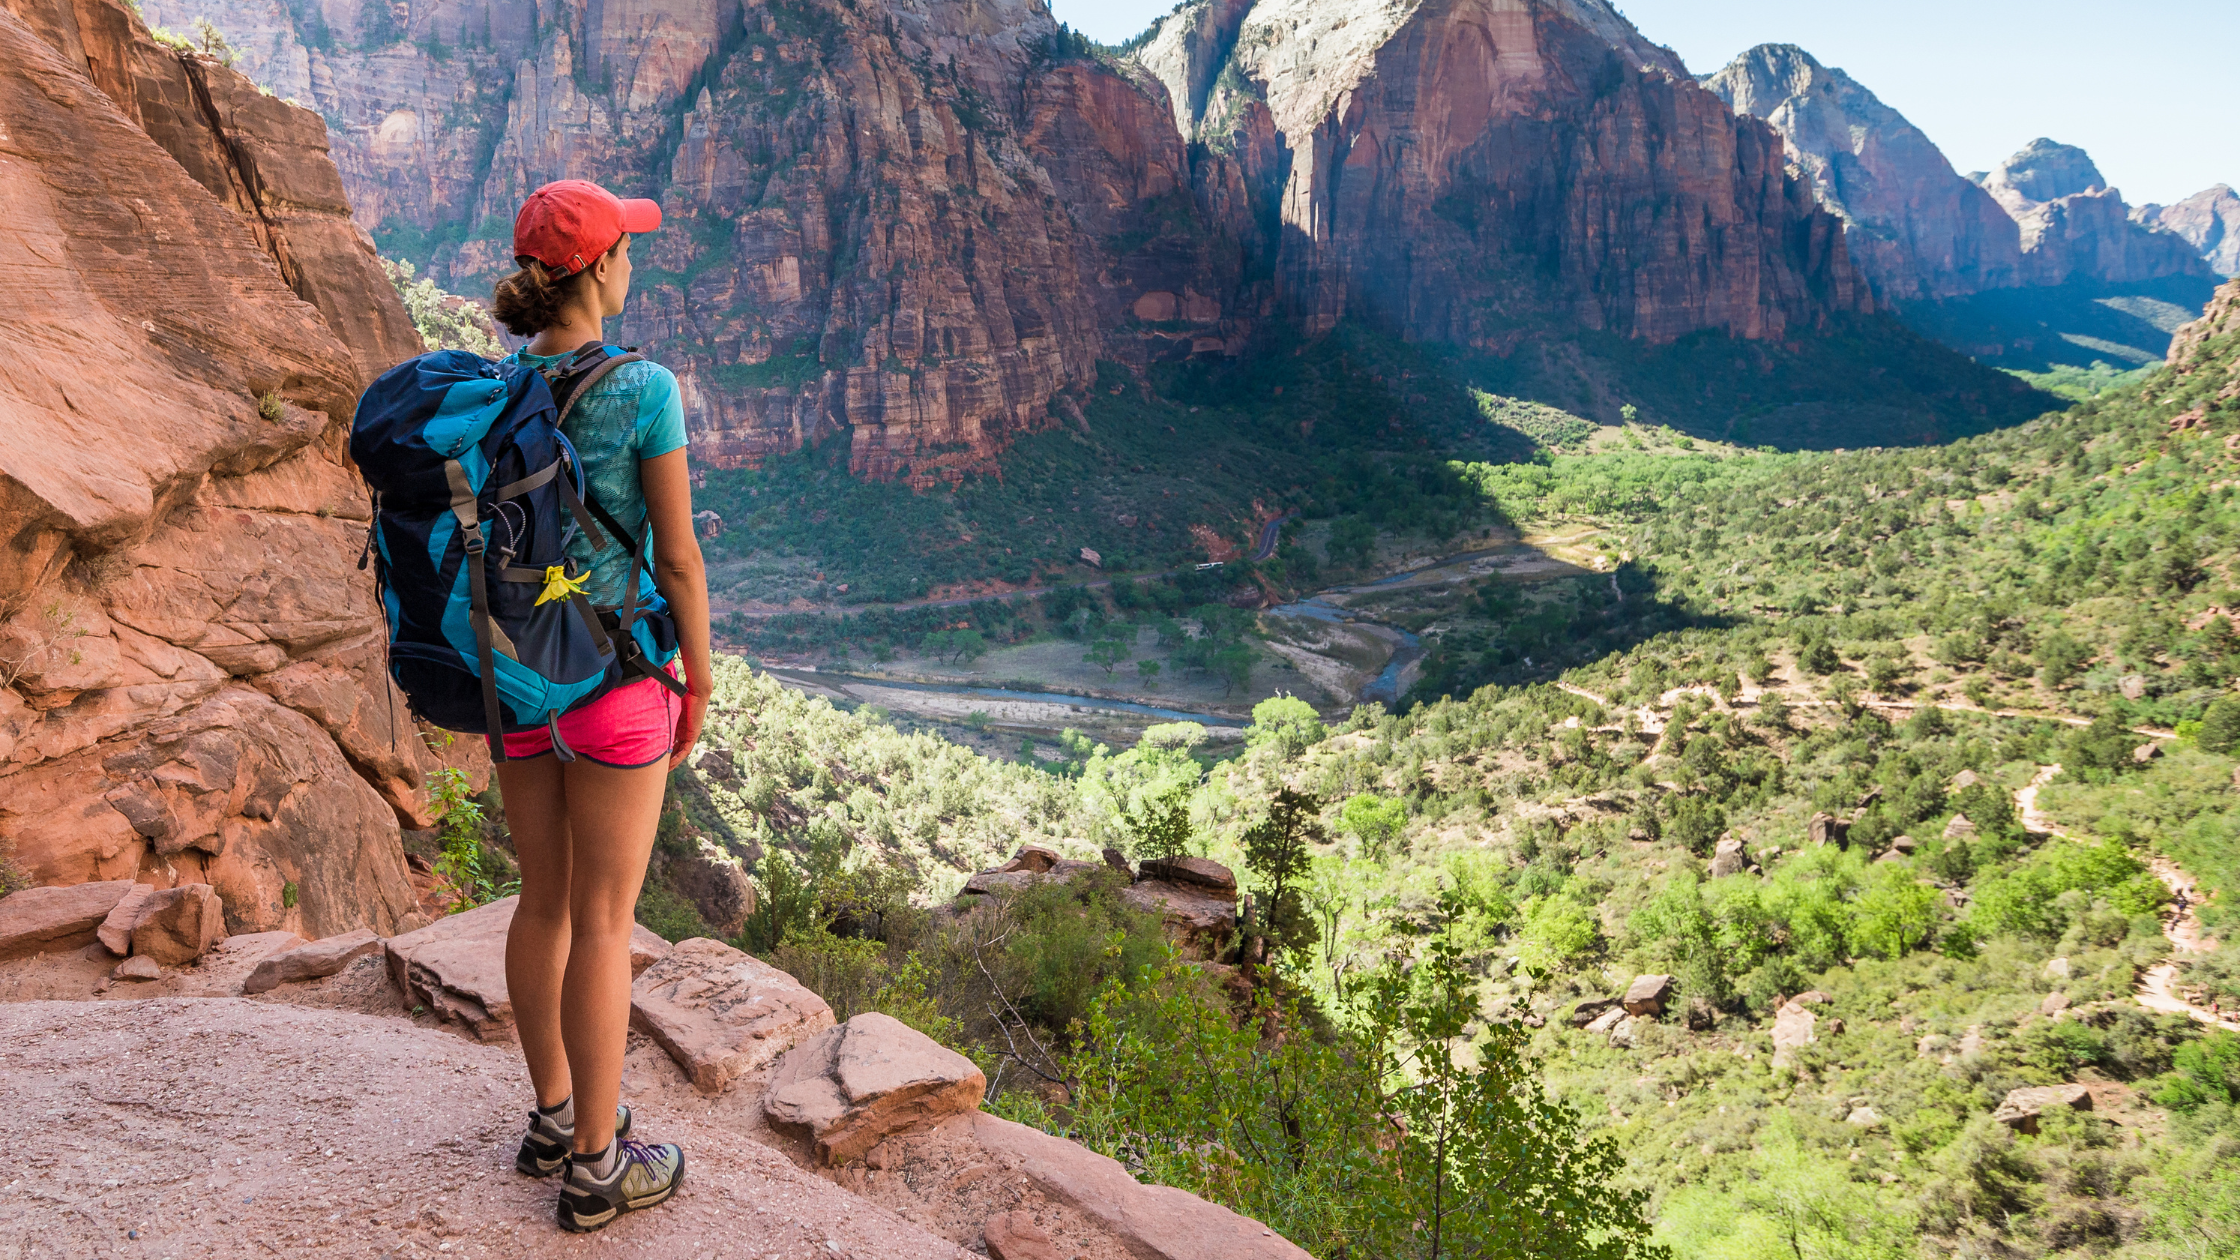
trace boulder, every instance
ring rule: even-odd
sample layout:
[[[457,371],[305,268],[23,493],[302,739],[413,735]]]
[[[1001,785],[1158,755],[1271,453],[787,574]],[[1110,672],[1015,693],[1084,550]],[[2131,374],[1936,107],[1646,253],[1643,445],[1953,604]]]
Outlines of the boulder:
[[[1225,865],[1200,857],[1179,857],[1163,859],[1149,859],[1140,864],[1139,878],[1206,889],[1219,893],[1236,894],[1238,886],[1234,873]]]
[[[1061,1260],[1055,1244],[1046,1232],[1035,1225],[1030,1212],[1019,1210],[992,1216],[983,1225],[983,1235],[988,1256],[993,1260]]]
[[[1135,877],[1135,872],[1124,855],[1119,850],[1108,847],[1101,851],[1101,858],[1107,866],[1132,881]]]
[[[1981,782],[1980,777],[1972,770],[1964,769],[1952,778],[1948,786],[1949,790],[1957,791],[1974,786]]]
[[[2010,1091],[1993,1114],[1993,1120],[2027,1134],[2037,1134],[2041,1116],[2046,1112],[2066,1107],[2073,1110],[2090,1111],[2094,1104],[2086,1085],[2071,1083],[2050,1086],[2018,1088]]]
[[[113,954],[123,957],[131,952],[131,932],[148,897],[156,890],[152,885],[134,884],[105,918],[97,931],[99,942]]]
[[[2149,743],[2133,749],[2132,758],[2135,764],[2144,765],[2162,756],[2162,746],[2158,743]]]
[[[121,980],[148,981],[158,979],[162,971],[152,957],[142,954],[129,957],[122,962],[110,973],[112,979]]]
[[[231,935],[218,942],[191,966],[177,972],[178,986],[165,996],[196,997],[240,997],[247,979],[265,959],[306,944],[301,936],[282,930],[265,932]]]
[[[26,888],[0,899],[0,960],[45,952],[58,952],[95,942],[98,931],[114,907],[137,886],[130,880],[115,880],[56,887]]]
[[[1139,1183],[1122,1164],[1062,1138],[981,1111],[969,1116],[970,1134],[995,1160],[1020,1170],[1044,1195],[1079,1212],[1113,1235],[1127,1254],[1140,1260],[1311,1260],[1308,1253],[1259,1223],[1177,1188]]]
[[[720,937],[736,936],[756,907],[756,890],[737,859],[702,839],[686,855],[669,858],[663,875],[671,888],[692,903],[714,934]]]
[[[1637,1046],[1636,1032],[1639,1022],[1634,1016],[1626,1015],[1613,1025],[1607,1035],[1608,1043],[1614,1048],[1631,1049]]]
[[[1630,1015],[1656,1017],[1662,1014],[1674,990],[1674,977],[1669,974],[1638,975],[1629,987],[1621,1000],[1625,1011]]]
[[[1588,998],[1580,1001],[1574,1008],[1569,1021],[1576,1027],[1587,1027],[1598,1017],[1617,1005],[1616,999],[1596,998]]]
[[[2143,699],[2146,693],[2147,680],[2144,675],[2135,673],[2122,676],[2118,681],[2118,691],[2125,699],[2135,701]]]
[[[1181,949],[1210,958],[1227,949],[1237,925],[1236,899],[1233,893],[1224,895],[1202,887],[1146,879],[1121,890],[1121,900],[1132,908],[1160,915],[1168,939]]]
[[[1794,996],[1790,1001],[1798,1006],[1807,1006],[1832,1003],[1833,999],[1831,995],[1819,990],[1808,990]]]
[[[1719,841],[1709,865],[1709,876],[1714,879],[1723,878],[1742,873],[1747,865],[1743,842],[1738,838],[1727,838]]]
[[[2071,975],[2071,966],[2070,961],[2066,956],[2052,958],[2045,964],[2044,971],[2048,976],[2066,979]]]
[[[701,1093],[720,1094],[736,1077],[759,1069],[811,1035],[834,1024],[830,1006],[785,973],[723,943],[704,937],[684,940],[639,975],[632,988],[632,1025],[662,1045]]]
[[[1045,847],[1028,845],[1024,847],[1002,865],[994,869],[996,873],[1030,872],[1039,874],[1051,871],[1064,859],[1056,852]]]
[[[1909,856],[1918,851],[1919,842],[1907,834],[1901,834],[1891,841],[1891,850]],[[1964,816],[1956,816],[1956,821],[1965,822]],[[1973,836],[1972,824],[1968,829],[1968,835]],[[1948,824],[1947,834],[1950,839],[1950,828]]]
[[[2039,1007],[2040,1014],[2050,1017],[2068,1009],[2070,1002],[2068,994],[2062,990],[2054,990],[2045,997]]]
[[[1836,844],[1840,846],[1846,843],[1848,826],[1827,812],[1821,811],[1812,815],[1807,824],[1807,836],[1812,845]]]
[[[1974,839],[1978,833],[1978,827],[1962,812],[1953,816],[1946,825],[1942,833],[1942,838],[1948,841],[1964,841]]]
[[[870,1012],[825,1030],[788,1053],[775,1070],[762,1107],[775,1128],[812,1138],[817,1159],[827,1165],[847,1165],[888,1136],[976,1110],[985,1092],[985,1077],[971,1061],[885,1014]]]
[[[154,891],[143,900],[130,932],[131,953],[152,957],[159,964],[178,966],[194,961],[225,936],[223,908],[214,889],[210,884],[193,884]]]
[[[244,984],[242,994],[251,995],[267,992],[282,984],[316,979],[337,974],[357,958],[381,949],[381,940],[370,928],[361,929],[312,942],[269,955],[259,962]]]
[[[1847,1124],[1864,1129],[1880,1128],[1884,1123],[1883,1118],[1869,1105],[1860,1105],[1850,1110],[1844,1119]]]
[[[1710,1002],[1700,996],[1691,998],[1687,1005],[1685,1015],[1685,1025],[1691,1031],[1708,1031],[1714,1027],[1717,1019],[1717,1012]]]
[[[518,900],[517,895],[445,917],[429,925],[385,940],[383,946],[390,977],[407,999],[484,1041],[509,1042],[514,1038],[512,1009],[506,985],[504,962],[507,935]],[[669,944],[641,926],[634,929],[631,941],[632,971],[636,975],[669,950]]]
[[[1583,1031],[1590,1035],[1602,1035],[1611,1031],[1618,1023],[1627,1018],[1627,1013],[1622,1006],[1613,1004],[1589,1021],[1583,1027]]]
[[[1108,869],[1102,861],[1093,863],[1069,859],[1056,859],[1048,869],[1040,870],[1026,868],[1008,869],[1020,860],[1016,858],[1004,868],[979,872],[968,879],[962,890],[964,894],[982,895],[1021,890],[1046,880],[1067,882],[1086,873]]]
[[[1818,1018],[1808,1009],[1793,1002],[1783,1006],[1777,1011],[1772,1034],[1773,1053],[1772,1064],[1776,1067],[1786,1066],[1793,1062],[1797,1049],[1815,1042],[1815,1028]]]

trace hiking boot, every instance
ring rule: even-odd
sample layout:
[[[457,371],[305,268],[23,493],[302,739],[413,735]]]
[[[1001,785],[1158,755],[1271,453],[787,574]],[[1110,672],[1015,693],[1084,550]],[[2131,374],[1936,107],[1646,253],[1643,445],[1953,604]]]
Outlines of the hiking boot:
[[[603,1228],[621,1214],[653,1207],[673,1196],[684,1176],[684,1155],[677,1144],[652,1145],[621,1139],[600,1156],[573,1155],[569,1158],[558,1201],[558,1223],[569,1232],[592,1232]],[[604,1162],[608,1173],[602,1178],[593,1171]]]
[[[523,1139],[516,1161],[517,1170],[525,1175],[538,1178],[549,1177],[561,1170],[572,1148],[573,1126],[562,1126],[538,1107],[530,1112],[528,1130]],[[617,1140],[627,1138],[632,1126],[632,1113],[626,1104],[617,1106],[614,1136]]]

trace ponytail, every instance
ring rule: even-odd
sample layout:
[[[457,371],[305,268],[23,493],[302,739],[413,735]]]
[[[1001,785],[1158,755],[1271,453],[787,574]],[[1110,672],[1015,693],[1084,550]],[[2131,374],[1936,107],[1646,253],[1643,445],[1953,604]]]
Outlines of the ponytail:
[[[556,274],[539,261],[530,258],[515,274],[499,281],[494,289],[492,311],[498,322],[515,336],[530,336],[561,323],[561,312],[583,278],[584,272],[567,275]]]

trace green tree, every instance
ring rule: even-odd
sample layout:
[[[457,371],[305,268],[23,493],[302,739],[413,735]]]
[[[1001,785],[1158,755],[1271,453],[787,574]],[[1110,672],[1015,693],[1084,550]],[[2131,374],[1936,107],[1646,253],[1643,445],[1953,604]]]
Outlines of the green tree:
[[[1176,787],[1146,802],[1137,810],[1125,816],[1125,825],[1132,842],[1133,854],[1138,860],[1176,858],[1190,855],[1194,832],[1190,816],[1188,789]]]
[[[2227,753],[2240,746],[2240,697],[2224,696],[2212,702],[2202,716],[2199,729],[2195,737],[2197,745],[2204,751],[2215,753]]]
[[[1936,925],[1943,896],[1936,887],[1917,881],[1908,867],[1900,864],[1879,864],[1868,869],[1866,885],[1855,903],[1853,939],[1887,958],[1895,958],[1927,942]]]
[[[1158,676],[1162,670],[1161,662],[1151,659],[1143,659],[1136,662],[1136,668],[1140,682],[1148,689],[1156,689]]]
[[[1271,964],[1279,957],[1303,955],[1317,942],[1319,930],[1304,897],[1304,882],[1310,870],[1313,847],[1329,840],[1320,818],[1321,801],[1315,796],[1286,787],[1278,788],[1261,817],[1243,831],[1242,841],[1247,867],[1258,881],[1254,889],[1257,903],[1249,932],[1265,941]]]
[[[1224,683],[1224,697],[1249,685],[1254,663],[1254,656],[1249,648],[1241,644],[1234,644],[1214,652],[1210,663],[1212,668]]]
[[[1253,721],[1247,732],[1248,747],[1271,747],[1284,760],[1294,759],[1310,747],[1326,738],[1327,732],[1315,708],[1294,696],[1279,694],[1257,704],[1252,711]]]
[[[1117,639],[1097,640],[1085,655],[1084,662],[1101,666],[1109,677],[1120,664],[1128,660],[1131,654],[1127,643]]]
[[[1566,1260],[1623,1260],[1667,1255],[1647,1238],[1646,1191],[1617,1188],[1626,1163],[1613,1139],[1586,1137],[1577,1114],[1544,1090],[1519,1023],[1480,1025],[1476,982],[1452,927],[1468,910],[1450,890],[1440,901],[1441,928],[1414,969],[1385,965],[1350,992],[1350,1009],[1364,1028],[1369,1060],[1383,1085],[1386,1138],[1394,1148],[1395,1168],[1368,1206],[1375,1223],[1375,1246],[1367,1254],[1417,1260],[1471,1257],[1562,1257]]]
[[[1380,860],[1384,857],[1388,846],[1405,826],[1408,817],[1405,802],[1396,799],[1364,793],[1349,797],[1341,807],[1337,823],[1338,832],[1356,837],[1370,857]]]

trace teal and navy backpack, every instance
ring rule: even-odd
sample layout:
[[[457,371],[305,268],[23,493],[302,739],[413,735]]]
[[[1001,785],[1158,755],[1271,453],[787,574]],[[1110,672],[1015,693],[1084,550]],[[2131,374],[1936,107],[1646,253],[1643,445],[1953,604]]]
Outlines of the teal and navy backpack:
[[[416,714],[440,728],[487,735],[494,760],[505,760],[501,734],[548,726],[559,758],[573,761],[556,719],[624,683],[650,676],[682,696],[684,688],[661,667],[677,652],[674,622],[645,572],[646,538],[624,529],[585,490],[581,467],[558,423],[576,399],[607,371],[641,357],[619,347],[594,344],[558,366],[550,378],[531,367],[454,350],[423,354],[383,373],[362,396],[353,422],[349,452],[374,492],[374,514],[360,568],[374,555],[387,625],[390,673]],[[597,609],[586,597],[564,554],[577,531],[604,547],[602,529],[631,548],[632,561],[621,606]]]

